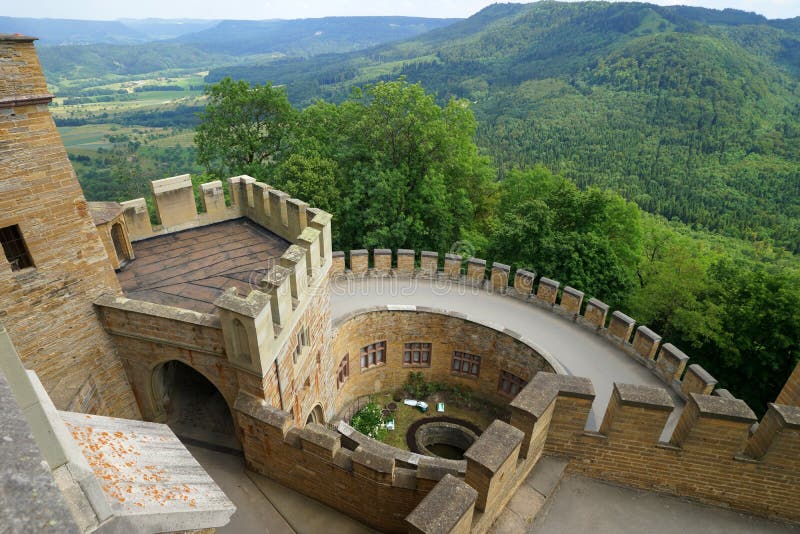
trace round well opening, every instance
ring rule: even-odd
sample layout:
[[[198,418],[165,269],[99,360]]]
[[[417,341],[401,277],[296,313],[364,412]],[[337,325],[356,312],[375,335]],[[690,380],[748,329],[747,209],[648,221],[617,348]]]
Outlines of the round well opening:
[[[464,454],[477,439],[480,431],[476,426],[469,422],[451,418],[433,418],[429,420],[421,420],[409,429],[409,441],[409,445],[412,450],[421,454],[455,460],[462,460]]]

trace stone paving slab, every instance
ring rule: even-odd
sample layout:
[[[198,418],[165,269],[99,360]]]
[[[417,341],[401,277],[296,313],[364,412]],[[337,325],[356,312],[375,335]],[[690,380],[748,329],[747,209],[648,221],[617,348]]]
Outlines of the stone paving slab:
[[[577,475],[569,475],[564,478],[527,531],[531,534],[558,534],[570,532],[585,532],[629,534],[687,534],[691,533],[714,534],[787,534],[800,532],[799,528],[716,507],[712,507],[670,496],[615,486]]]

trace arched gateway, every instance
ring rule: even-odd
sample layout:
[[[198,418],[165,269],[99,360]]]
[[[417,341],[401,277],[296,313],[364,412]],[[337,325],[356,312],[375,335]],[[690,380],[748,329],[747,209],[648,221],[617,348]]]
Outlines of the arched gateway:
[[[214,384],[199,372],[188,365],[177,360],[170,360],[156,367],[153,372],[152,381],[154,404],[160,419],[165,423],[183,440],[192,443],[241,450],[230,409],[223,396]]]

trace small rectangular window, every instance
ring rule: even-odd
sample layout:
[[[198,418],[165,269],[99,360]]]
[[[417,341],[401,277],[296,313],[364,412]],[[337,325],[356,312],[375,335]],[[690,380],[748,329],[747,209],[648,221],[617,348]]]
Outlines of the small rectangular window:
[[[386,348],[386,341],[381,341],[369,345],[362,348],[360,352],[361,369],[365,369],[380,365],[385,364],[386,358],[385,352]]]
[[[0,228],[0,242],[6,257],[11,266],[12,271],[16,271],[30,267],[34,267],[34,263],[26,245],[18,225]]]
[[[430,367],[431,363],[431,350],[432,344],[415,342],[416,343],[407,343],[404,345],[403,362],[403,366],[422,367]]]
[[[337,378],[337,382],[339,389],[346,382],[349,377],[349,354],[346,354],[341,361],[339,365]]]
[[[452,361],[451,372],[455,374],[466,375],[469,377],[479,377],[481,358],[480,356],[458,351],[454,351]]]
[[[510,397],[514,397],[527,385],[527,381],[509,372],[501,370],[498,385],[498,392]]]
[[[301,355],[304,348],[308,347],[309,343],[308,331],[306,326],[303,326],[300,330],[297,335],[294,353],[293,356],[293,363],[297,363],[299,356]]]

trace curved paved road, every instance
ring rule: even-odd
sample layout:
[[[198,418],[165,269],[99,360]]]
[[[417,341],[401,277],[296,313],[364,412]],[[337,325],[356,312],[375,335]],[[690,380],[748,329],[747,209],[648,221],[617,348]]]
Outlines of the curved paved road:
[[[394,305],[416,305],[463,313],[472,319],[512,330],[534,342],[562,364],[569,374],[591,378],[597,395],[586,429],[598,430],[615,382],[665,386],[655,375],[602,338],[556,314],[516,299],[455,283],[420,279],[371,278],[338,278],[331,282],[331,307],[334,321],[350,313],[373,306]],[[675,409],[666,428],[672,428],[680,411]],[[677,407],[682,407],[683,403],[669,388]],[[669,437],[666,431],[662,439]]]

